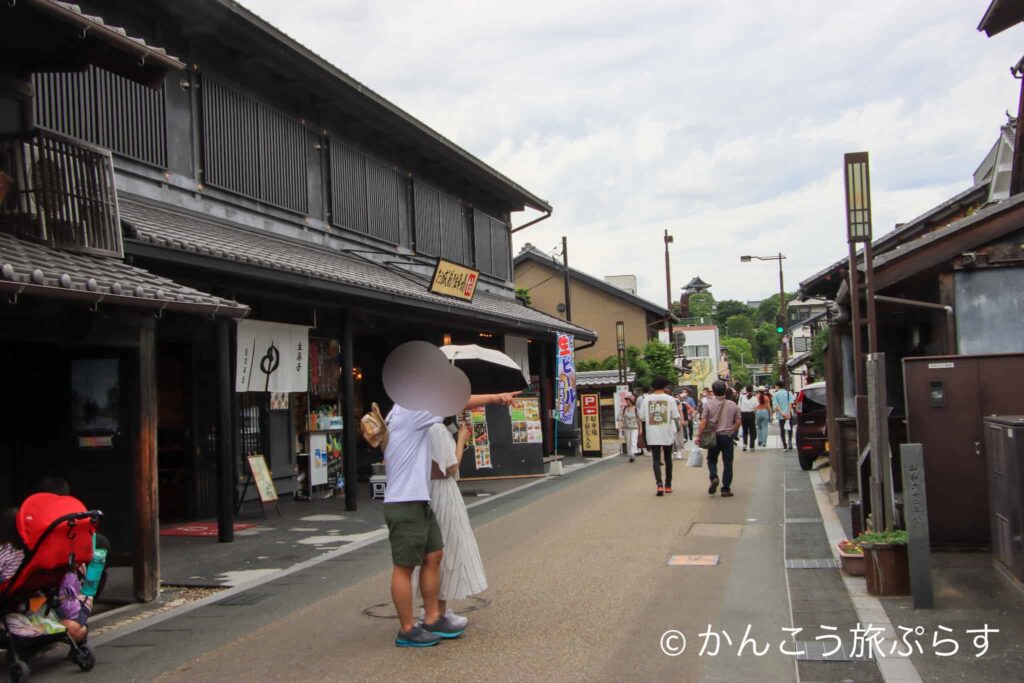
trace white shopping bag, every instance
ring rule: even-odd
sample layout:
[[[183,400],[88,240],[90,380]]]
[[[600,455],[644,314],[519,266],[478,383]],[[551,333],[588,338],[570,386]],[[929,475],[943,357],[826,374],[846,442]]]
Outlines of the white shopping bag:
[[[695,444],[692,444],[688,449],[689,454],[687,464],[690,467],[703,467],[703,452],[701,448]]]

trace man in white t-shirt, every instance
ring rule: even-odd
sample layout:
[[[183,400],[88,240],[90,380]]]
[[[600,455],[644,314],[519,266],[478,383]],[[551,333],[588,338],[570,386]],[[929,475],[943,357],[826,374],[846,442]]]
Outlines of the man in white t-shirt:
[[[464,628],[453,623],[439,611],[438,597],[443,546],[440,529],[429,505],[430,497],[429,486],[431,466],[428,431],[432,425],[442,422],[443,418],[424,411],[414,411],[395,405],[387,418],[387,443],[384,454],[387,482],[383,510],[389,533],[393,563],[391,592],[401,626],[395,642],[398,647],[428,647],[446,639],[456,638],[462,635]],[[413,619],[413,600],[412,575],[416,566],[421,566],[420,587],[424,603],[424,623],[418,626]],[[516,393],[472,395],[466,410],[491,404],[511,405]]]
[[[652,382],[652,392],[647,395],[640,411],[640,417],[645,427],[645,438],[652,455],[653,468],[657,487],[656,496],[662,496],[666,493],[672,493],[672,451],[675,435],[679,428],[680,415],[676,398],[665,392],[670,382],[664,377],[658,376]],[[665,460],[665,480],[663,485],[661,461],[662,453]]]

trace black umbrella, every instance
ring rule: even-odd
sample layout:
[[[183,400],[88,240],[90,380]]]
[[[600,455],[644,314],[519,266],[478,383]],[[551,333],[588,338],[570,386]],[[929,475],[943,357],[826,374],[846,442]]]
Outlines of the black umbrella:
[[[522,370],[514,360],[502,352],[474,345],[456,346],[455,345],[442,346],[441,350],[449,360],[466,374],[470,381],[473,394],[499,393],[520,391],[526,389],[528,385]]]

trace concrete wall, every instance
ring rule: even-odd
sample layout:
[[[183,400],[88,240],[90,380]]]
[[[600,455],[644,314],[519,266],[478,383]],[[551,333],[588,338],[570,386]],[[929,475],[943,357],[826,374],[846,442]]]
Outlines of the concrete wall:
[[[599,360],[616,355],[616,322],[622,320],[625,324],[625,337],[627,346],[643,346],[648,339],[647,316],[645,309],[631,304],[615,296],[577,280],[570,280],[570,293],[572,304],[572,323],[596,331],[599,337],[595,346],[578,352],[577,360]],[[562,273],[554,267],[549,267],[527,260],[515,267],[516,288],[529,288],[533,308],[563,319],[566,314],[558,312],[558,305],[564,302],[564,289]]]

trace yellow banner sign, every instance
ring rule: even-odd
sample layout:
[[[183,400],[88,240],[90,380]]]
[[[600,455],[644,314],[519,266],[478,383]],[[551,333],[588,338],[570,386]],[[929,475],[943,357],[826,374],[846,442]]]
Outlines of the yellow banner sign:
[[[429,290],[433,293],[472,302],[479,276],[479,271],[441,259],[439,259]]]
[[[596,394],[585,394],[581,396],[582,414],[582,449],[584,453],[593,453],[602,454],[600,419],[600,396]]]

